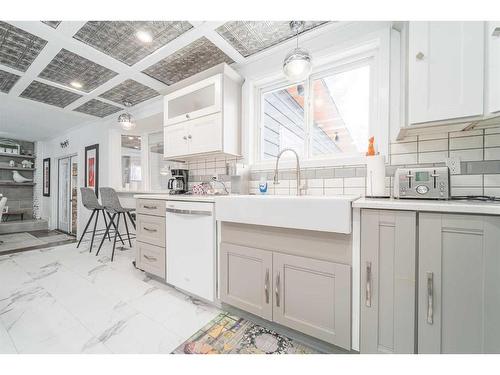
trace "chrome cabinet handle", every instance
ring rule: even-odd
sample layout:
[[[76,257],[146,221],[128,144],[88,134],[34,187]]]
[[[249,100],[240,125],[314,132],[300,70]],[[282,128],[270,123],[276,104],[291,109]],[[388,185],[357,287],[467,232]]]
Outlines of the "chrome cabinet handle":
[[[187,136],[183,136],[183,139],[186,140],[187,140]]]
[[[188,135],[188,139],[192,139],[192,135]]]
[[[143,229],[149,232],[157,232],[157,231],[156,229],[152,229],[147,227],[143,227]]]
[[[280,297],[279,293],[280,279],[280,273],[278,272],[276,279],[275,294],[276,302],[276,306],[279,307],[280,305]]]
[[[156,262],[157,260],[157,258],[148,256],[147,255],[143,255],[146,260],[147,258],[147,260]]]
[[[366,277],[365,298],[365,303],[366,307],[371,307],[372,303],[371,304],[372,296],[372,275],[371,266],[372,268],[371,262],[366,262]]]
[[[422,52],[418,52],[416,55],[416,59],[419,60],[423,60],[425,56]]]
[[[427,279],[427,323],[432,325],[433,323],[433,297],[434,293],[433,278],[433,274],[432,272],[428,272],[426,273]]]
[[[269,304],[269,269],[266,269],[265,282],[264,286],[265,294],[266,304]]]
[[[146,209],[157,209],[157,206],[153,206],[145,205],[143,207]]]

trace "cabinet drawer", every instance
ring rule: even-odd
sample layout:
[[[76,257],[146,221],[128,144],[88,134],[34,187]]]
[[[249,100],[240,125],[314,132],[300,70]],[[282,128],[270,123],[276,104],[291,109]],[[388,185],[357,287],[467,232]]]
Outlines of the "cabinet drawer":
[[[162,278],[163,280],[166,276],[165,273],[166,265],[165,258],[166,260],[165,252],[166,252],[165,248],[137,241],[136,243],[138,264],[139,267],[146,272]]]
[[[165,217],[152,216],[140,214],[137,217],[137,227],[136,231],[137,235],[137,240],[143,242],[151,244],[162,247],[165,247]]]
[[[161,200],[137,199],[137,213],[140,214],[160,216],[165,217],[165,202]]]

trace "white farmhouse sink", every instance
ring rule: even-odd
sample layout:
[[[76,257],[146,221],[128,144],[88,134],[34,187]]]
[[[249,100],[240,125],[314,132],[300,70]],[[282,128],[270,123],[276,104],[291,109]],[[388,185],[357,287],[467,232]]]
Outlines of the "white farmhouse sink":
[[[342,233],[351,233],[352,227],[352,202],[360,197],[358,196],[278,196],[267,195],[263,196],[257,195],[231,195],[227,196],[216,197],[216,219],[220,221],[269,226]]]

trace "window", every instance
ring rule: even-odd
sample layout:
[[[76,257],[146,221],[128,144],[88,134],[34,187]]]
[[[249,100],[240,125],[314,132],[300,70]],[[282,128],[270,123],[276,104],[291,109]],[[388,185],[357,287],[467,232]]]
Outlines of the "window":
[[[285,82],[262,88],[259,92],[260,111],[258,156],[260,161],[273,160],[284,148],[293,148],[304,160],[348,156],[359,156],[365,152],[370,132],[372,114],[373,59],[366,56],[355,61],[332,67],[313,75],[306,81],[290,85]]]

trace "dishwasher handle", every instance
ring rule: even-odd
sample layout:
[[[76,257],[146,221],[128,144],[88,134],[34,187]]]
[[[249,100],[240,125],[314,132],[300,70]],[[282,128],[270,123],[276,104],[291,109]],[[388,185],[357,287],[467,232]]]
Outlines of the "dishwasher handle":
[[[196,210],[177,209],[171,208],[166,208],[166,212],[174,213],[178,214],[189,215],[201,215],[210,216],[212,215],[212,211]]]

